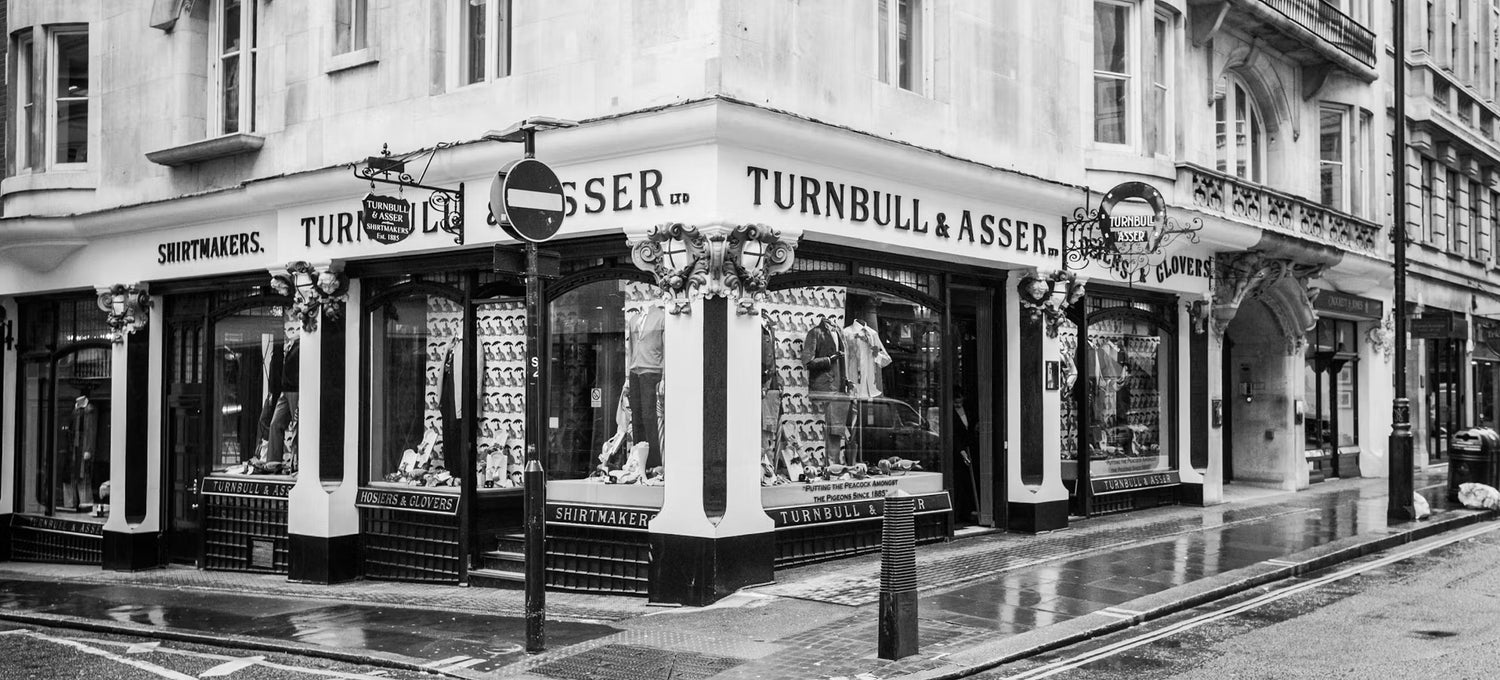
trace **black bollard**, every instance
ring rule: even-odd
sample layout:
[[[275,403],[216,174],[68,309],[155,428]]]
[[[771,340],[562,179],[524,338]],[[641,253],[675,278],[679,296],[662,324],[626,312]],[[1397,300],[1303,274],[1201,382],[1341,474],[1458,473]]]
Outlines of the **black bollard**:
[[[878,654],[881,659],[897,660],[916,653],[918,646],[917,612],[918,608],[915,556],[914,500],[908,492],[898,489],[886,495],[884,506],[879,615]]]

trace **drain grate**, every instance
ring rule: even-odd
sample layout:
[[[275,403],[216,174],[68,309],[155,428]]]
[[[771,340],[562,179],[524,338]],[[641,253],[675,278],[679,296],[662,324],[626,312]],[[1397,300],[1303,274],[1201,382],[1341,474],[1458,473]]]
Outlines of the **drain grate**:
[[[596,648],[531,668],[530,672],[564,680],[697,680],[712,676],[740,664],[742,660],[690,652],[673,651],[630,645],[613,644]]]

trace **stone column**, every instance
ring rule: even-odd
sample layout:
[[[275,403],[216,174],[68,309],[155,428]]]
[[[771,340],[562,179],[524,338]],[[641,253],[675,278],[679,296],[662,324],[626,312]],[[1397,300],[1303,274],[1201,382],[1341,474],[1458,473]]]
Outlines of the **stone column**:
[[[699,606],[708,604],[742,587],[772,581],[775,550],[774,524],[762,507],[760,493],[760,317],[756,305],[764,295],[768,276],[791,266],[793,245],[774,230],[758,225],[732,226],[717,224],[698,227],[671,224],[658,226],[631,247],[636,264],[655,275],[668,311],[664,339],[669,358],[664,373],[665,442],[664,451],[665,479],[663,508],[649,525],[652,556],[649,591],[651,601]]]
[[[288,496],[289,580],[325,584],[351,580],[358,575],[359,521],[354,503],[357,490],[357,439],[349,430],[358,424],[359,399],[348,399],[350,376],[358,376],[360,315],[346,314],[349,286],[337,264],[296,262],[289,264],[285,273],[273,275],[273,287],[295,299],[288,316],[301,322],[298,374],[297,480]]]
[[[136,571],[161,565],[161,448],[149,446],[151,424],[159,422],[162,336],[149,330],[162,327],[159,301],[150,298],[144,285],[116,285],[99,289],[98,303],[112,329],[111,392],[109,514],[102,533],[102,566],[111,571]]]
[[[1221,358],[1222,336],[1215,338],[1209,321],[1212,300],[1200,299],[1187,302],[1179,311],[1177,323],[1177,358],[1163,357],[1163,361],[1175,361],[1181,368],[1178,383],[1174,387],[1178,396],[1175,416],[1179,435],[1178,464],[1184,503],[1205,506],[1221,503],[1223,499],[1222,453],[1221,436],[1223,405]],[[1215,415],[1215,402],[1220,405]]]
[[[1009,528],[1033,533],[1065,528],[1068,521],[1069,492],[1062,482],[1061,465],[1061,404],[1059,324],[1069,308],[1082,298],[1084,284],[1070,275],[1037,271],[1023,275],[1017,287],[1018,294],[1007,299],[1007,317],[1017,319],[1016,342],[1010,343],[1010,365],[1017,367],[1011,378],[1013,435],[1008,456]],[[1056,383],[1049,382],[1049,370],[1056,375]]]

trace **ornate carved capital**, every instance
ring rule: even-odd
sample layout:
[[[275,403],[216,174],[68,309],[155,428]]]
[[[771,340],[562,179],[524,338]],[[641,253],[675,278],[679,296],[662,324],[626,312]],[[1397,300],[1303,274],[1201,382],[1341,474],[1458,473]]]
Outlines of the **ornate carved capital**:
[[[1266,298],[1273,294],[1283,281],[1293,282],[1300,293],[1295,301],[1287,300],[1284,289],[1280,298],[1287,304],[1270,304],[1273,314],[1284,326],[1287,335],[1301,337],[1310,325],[1303,323],[1302,319],[1310,319],[1312,323],[1316,322],[1316,314],[1312,309],[1312,301],[1317,292],[1309,288],[1309,281],[1322,273],[1325,265],[1303,265],[1286,258],[1271,257],[1253,250],[1242,253],[1219,254],[1213,296],[1212,320],[1215,332],[1221,337],[1245,300]]]
[[[100,310],[107,314],[106,322],[112,330],[110,337],[114,343],[124,343],[127,335],[147,327],[149,320],[149,311],[152,303],[145,284],[115,284],[107,288],[98,288],[97,304]]]
[[[1037,270],[1023,276],[1017,286],[1018,298],[1022,311],[1032,323],[1045,322],[1048,337],[1057,338],[1059,324],[1065,317],[1068,309],[1080,301],[1085,293],[1086,281],[1070,271],[1047,272]]]
[[[673,314],[687,313],[693,298],[722,297],[734,300],[738,315],[757,314],[757,305],[766,295],[769,277],[790,268],[794,258],[795,242],[784,239],[780,231],[758,224],[733,226],[718,224],[699,227],[672,223],[653,227],[646,237],[632,245],[632,258],[637,267],[653,274],[667,308]]]
[[[304,261],[295,261],[287,264],[285,272],[272,272],[270,285],[278,294],[293,297],[293,304],[287,313],[287,320],[299,322],[305,332],[317,331],[320,314],[335,320],[342,318],[348,299],[348,282],[338,265],[333,263],[317,266]]]
[[[1388,311],[1381,321],[1366,332],[1366,339],[1373,351],[1378,352],[1383,356],[1387,363],[1389,363],[1395,346],[1394,318],[1393,313]]]

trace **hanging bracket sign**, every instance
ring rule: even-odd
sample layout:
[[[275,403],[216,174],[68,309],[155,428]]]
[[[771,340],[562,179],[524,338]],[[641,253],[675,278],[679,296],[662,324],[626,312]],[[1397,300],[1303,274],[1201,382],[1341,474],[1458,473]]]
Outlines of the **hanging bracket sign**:
[[[414,230],[411,218],[411,203],[404,199],[370,193],[363,198],[363,228],[367,236],[380,243],[388,245],[400,242],[412,234]]]
[[[1064,245],[1062,256],[1063,270],[1082,270],[1093,260],[1103,264],[1123,280],[1134,281],[1141,277],[1145,269],[1157,263],[1170,243],[1184,235],[1194,244],[1199,240],[1197,233],[1202,229],[1201,219],[1193,218],[1186,225],[1168,216],[1166,201],[1157,189],[1143,182],[1133,181],[1117,185],[1106,193],[1100,206],[1093,210],[1083,207],[1075,209],[1073,219],[1064,219]]]

